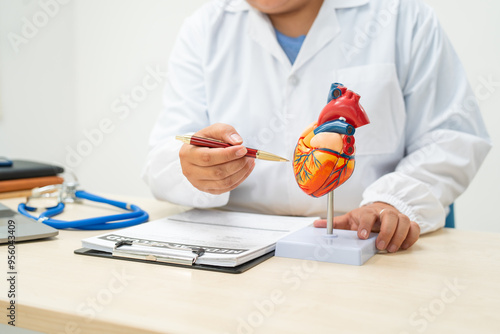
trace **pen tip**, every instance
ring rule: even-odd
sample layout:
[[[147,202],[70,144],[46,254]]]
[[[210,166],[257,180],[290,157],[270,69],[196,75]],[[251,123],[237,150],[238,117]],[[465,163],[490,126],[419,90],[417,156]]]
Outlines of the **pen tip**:
[[[176,140],[177,140],[181,141],[187,144],[190,144],[191,136],[187,135],[177,135],[175,136]]]

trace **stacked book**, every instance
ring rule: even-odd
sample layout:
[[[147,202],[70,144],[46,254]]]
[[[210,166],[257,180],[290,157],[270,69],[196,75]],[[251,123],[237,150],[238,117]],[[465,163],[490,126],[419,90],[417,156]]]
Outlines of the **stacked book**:
[[[62,184],[64,180],[60,175],[65,170],[61,167],[57,166],[33,161],[21,160],[6,160],[4,159],[2,164],[0,164],[0,199],[4,198],[8,198],[29,196],[33,188],[56,184]]]

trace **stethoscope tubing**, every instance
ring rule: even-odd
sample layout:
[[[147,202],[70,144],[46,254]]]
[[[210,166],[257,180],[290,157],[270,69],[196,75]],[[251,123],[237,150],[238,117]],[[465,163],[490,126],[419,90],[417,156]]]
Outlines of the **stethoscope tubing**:
[[[37,217],[31,214],[36,208],[30,207],[23,203],[19,204],[18,211],[22,214],[30,218],[41,222],[57,229],[68,229],[93,230],[104,230],[122,228],[133,226],[144,222],[149,219],[149,214],[136,205],[108,199],[92,194],[82,190],[75,191],[75,197],[101,203],[107,204],[129,211],[126,213],[110,215],[70,221],[52,219],[52,217],[62,213],[66,205],[62,201],[54,207],[48,209]]]

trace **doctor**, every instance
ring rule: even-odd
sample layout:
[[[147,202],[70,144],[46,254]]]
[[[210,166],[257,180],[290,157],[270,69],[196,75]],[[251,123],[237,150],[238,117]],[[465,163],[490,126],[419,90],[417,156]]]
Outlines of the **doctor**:
[[[421,234],[443,228],[449,205],[467,188],[490,148],[490,142],[477,105],[460,63],[432,10],[420,0],[229,0],[210,2],[185,21],[170,58],[164,107],[151,136],[151,148],[143,175],[157,198],[186,206],[205,207],[222,207],[226,209],[284,215],[326,216],[326,197],[312,198],[303,193],[296,184],[291,163],[260,161],[245,157],[246,150],[241,144],[291,158],[297,141],[304,128],[315,120],[325,105],[330,85],[338,81],[357,93],[372,123],[356,131],[356,167],[352,177],[336,191],[335,201],[336,214],[334,228],[357,230],[360,238],[366,238],[370,231],[379,232],[376,248],[390,252],[410,248]],[[236,145],[225,149],[212,149],[183,145],[175,140],[175,135],[189,133],[219,139]],[[324,221],[316,221],[317,226],[324,226]]]

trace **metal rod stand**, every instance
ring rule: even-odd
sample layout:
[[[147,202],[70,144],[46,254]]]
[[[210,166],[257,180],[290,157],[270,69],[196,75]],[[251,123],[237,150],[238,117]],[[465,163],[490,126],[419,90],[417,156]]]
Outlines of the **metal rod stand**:
[[[331,235],[332,233],[333,235],[333,230],[334,210],[334,190],[333,190],[328,193],[327,204],[327,234]]]

